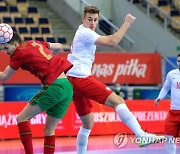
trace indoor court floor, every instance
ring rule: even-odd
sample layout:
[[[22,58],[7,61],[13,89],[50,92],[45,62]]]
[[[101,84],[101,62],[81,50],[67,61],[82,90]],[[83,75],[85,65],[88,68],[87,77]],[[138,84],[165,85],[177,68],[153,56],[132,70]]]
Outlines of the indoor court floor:
[[[165,147],[164,143],[153,144],[143,148],[139,148],[137,144],[135,143],[129,143],[128,139],[128,144],[122,148],[119,149],[114,145],[113,140],[114,136],[110,135],[111,136],[90,136],[89,141],[88,151],[87,154],[165,154]],[[76,141],[76,137],[57,137],[56,140],[56,149],[55,154],[76,154],[76,145],[75,147]],[[20,140],[16,139],[17,140],[0,140],[0,154],[24,154],[23,148]],[[43,138],[35,138],[37,139],[33,139],[34,153],[37,154],[42,154],[43,150],[42,148],[43,146]],[[177,154],[180,154],[180,143],[178,143],[177,150]]]

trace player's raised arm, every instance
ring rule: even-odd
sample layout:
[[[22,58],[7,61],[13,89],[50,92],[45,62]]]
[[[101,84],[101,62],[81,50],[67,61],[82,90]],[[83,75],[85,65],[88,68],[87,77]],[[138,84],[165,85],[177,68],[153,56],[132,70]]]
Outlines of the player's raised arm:
[[[110,46],[114,47],[115,46],[120,42],[127,31],[131,26],[135,20],[136,18],[130,14],[127,14],[125,18],[125,21],[124,22],[117,32],[111,35],[103,36],[101,36],[97,39],[95,44],[98,45],[106,46]]]

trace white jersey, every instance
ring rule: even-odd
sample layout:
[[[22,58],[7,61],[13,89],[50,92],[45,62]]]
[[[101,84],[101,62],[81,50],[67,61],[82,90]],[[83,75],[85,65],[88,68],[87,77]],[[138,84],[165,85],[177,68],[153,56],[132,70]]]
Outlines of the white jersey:
[[[167,74],[167,76],[165,82],[159,94],[158,98],[163,99],[171,88],[171,104],[170,109],[176,110],[180,110],[180,71],[179,69],[175,69],[171,71]]]
[[[93,64],[95,58],[95,54],[96,46],[95,44],[96,40],[100,35],[88,28],[86,28],[82,25],[80,25],[78,30],[76,31],[75,35],[71,49],[71,53],[69,54],[67,58],[73,65],[73,66],[67,73],[68,76],[78,77],[83,78],[87,77],[91,75],[92,64]]]

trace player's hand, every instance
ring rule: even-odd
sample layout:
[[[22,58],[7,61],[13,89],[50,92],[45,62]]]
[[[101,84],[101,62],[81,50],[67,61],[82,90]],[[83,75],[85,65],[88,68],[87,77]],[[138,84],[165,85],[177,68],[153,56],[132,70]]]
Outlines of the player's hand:
[[[128,25],[129,23],[129,29],[130,27],[133,23],[135,20],[137,18],[130,14],[127,14],[125,18],[125,21]]]
[[[159,106],[158,105],[160,101],[160,98],[157,98],[154,102],[155,106]]]

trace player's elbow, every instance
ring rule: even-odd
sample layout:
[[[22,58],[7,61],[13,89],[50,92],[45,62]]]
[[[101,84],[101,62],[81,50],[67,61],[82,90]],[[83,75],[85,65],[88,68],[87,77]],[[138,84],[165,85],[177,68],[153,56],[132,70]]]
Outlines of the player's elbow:
[[[103,36],[97,39],[96,44],[97,45],[107,46],[111,47],[115,47],[118,43],[119,42],[115,39],[113,39],[115,38],[111,35],[107,36]]]
[[[112,35],[108,37],[108,43],[110,47],[114,47],[118,45],[117,44],[120,42]]]
[[[4,77],[0,77],[1,82],[2,81],[6,81],[8,79]]]
[[[0,73],[0,79],[1,81],[5,81],[9,78],[6,76],[2,73]]]
[[[110,42],[108,43],[110,47],[116,47],[118,43],[118,42],[111,40],[112,41],[108,41]]]

